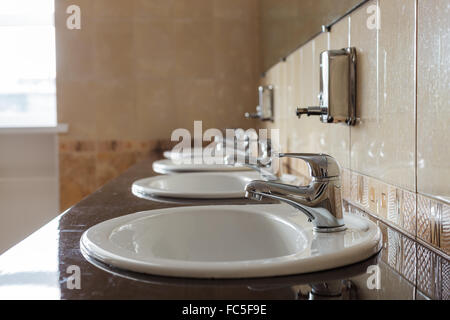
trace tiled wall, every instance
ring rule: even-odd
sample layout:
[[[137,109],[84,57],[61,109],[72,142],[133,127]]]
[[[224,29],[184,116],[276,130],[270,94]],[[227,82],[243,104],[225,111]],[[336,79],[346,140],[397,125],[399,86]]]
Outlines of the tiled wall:
[[[264,71],[269,68],[288,52],[291,52],[297,48],[299,44],[309,40],[313,35],[318,33],[322,24],[326,24],[346,13],[350,9],[361,3],[361,0],[290,0],[286,1],[274,0],[259,0],[261,8],[261,39],[262,63]]]
[[[447,141],[450,131],[450,19],[450,0],[372,0],[335,24],[330,31],[319,35],[269,70],[261,82],[275,85],[275,122],[267,126],[280,129],[281,149],[288,152],[325,152],[337,158],[343,169],[344,197],[347,201],[416,240],[422,245],[448,258],[450,251],[450,154]],[[305,107],[318,104],[319,82],[319,54],[324,50],[341,48],[354,45],[357,49],[357,114],[359,121],[355,127],[332,124],[323,124],[315,117],[297,119],[294,112],[297,106]],[[370,14],[367,9],[376,4],[380,11],[380,29],[369,29],[367,23]],[[307,175],[305,165],[301,163],[291,164],[297,172]]]
[[[111,167],[125,167],[134,163],[136,157],[127,150],[117,149],[103,154],[104,145],[111,145],[116,141],[139,145],[150,140],[169,139],[173,129],[182,127],[192,129],[194,120],[203,120],[203,128],[250,127],[256,124],[243,118],[243,113],[253,111],[257,103],[257,84],[260,73],[259,46],[258,0],[55,0],[56,26],[58,122],[69,124],[69,133],[61,136],[61,211],[82,198],[99,185],[115,175]],[[66,29],[66,8],[73,4],[81,7],[81,30]]]
[[[450,278],[449,273],[450,261],[439,253],[423,243],[417,242],[413,236],[399,231],[399,229],[391,225],[387,225],[378,219],[346,201],[344,201],[347,210],[353,214],[367,218],[377,223],[381,230],[383,237],[383,250],[380,258],[382,263],[377,264],[381,267],[385,264],[389,268],[399,275],[399,277],[387,279],[389,282],[383,282],[383,294],[382,298],[386,300],[386,289],[390,286],[400,286],[404,288],[410,288],[404,290],[405,296],[400,299],[437,299],[450,300]],[[413,286],[400,285],[406,281],[406,282]],[[383,281],[386,277],[381,269]],[[380,298],[376,296],[366,297],[367,298]],[[405,205],[411,200],[405,199]],[[391,299],[399,299],[396,295]],[[393,273],[389,271],[389,276]]]
[[[59,146],[59,160],[60,200],[60,209],[64,210],[76,203],[109,181],[122,173],[128,168],[137,162],[143,159],[150,158],[156,159],[160,157],[160,151],[163,147],[160,141],[156,140],[139,141],[135,140],[103,140],[99,141],[91,140],[67,140],[60,141]]]

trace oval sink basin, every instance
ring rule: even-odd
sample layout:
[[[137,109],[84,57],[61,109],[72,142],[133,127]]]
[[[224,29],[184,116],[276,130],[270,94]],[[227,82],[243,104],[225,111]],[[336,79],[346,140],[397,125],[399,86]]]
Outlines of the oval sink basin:
[[[158,176],[139,180],[133,183],[132,187],[132,191],[136,196],[147,195],[152,195],[162,197],[180,198],[201,199],[223,199],[244,198],[246,184],[253,180],[260,178],[259,174],[255,172],[223,173],[224,172],[212,172],[210,173],[184,173],[173,175]]]
[[[186,152],[167,150],[163,152],[163,156],[167,159],[176,160],[193,158],[193,155],[198,154],[203,154],[204,150],[203,148],[199,149],[193,148],[190,152]],[[214,149],[213,152],[212,154],[214,154]]]
[[[376,254],[381,248],[381,232],[375,224],[365,219],[349,215],[345,215],[347,230],[337,233],[314,233],[311,225],[305,216],[289,206],[281,204],[271,205],[260,205],[181,207],[147,211],[124,216],[103,222],[87,230],[81,238],[81,247],[83,254],[117,268],[154,275],[197,278],[250,278],[289,275],[313,272],[339,267],[362,261]]]
[[[185,172],[216,172],[220,171],[224,172],[237,171],[251,171],[251,169],[247,167],[238,165],[233,166],[224,164],[204,164],[186,163],[182,163],[182,161],[176,161],[169,159],[164,159],[153,162],[152,168],[156,173],[165,174]]]

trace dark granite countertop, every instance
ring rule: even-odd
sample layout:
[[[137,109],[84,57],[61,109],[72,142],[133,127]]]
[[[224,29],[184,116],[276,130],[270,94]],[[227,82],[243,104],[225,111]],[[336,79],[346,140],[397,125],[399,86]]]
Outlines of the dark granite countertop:
[[[400,275],[382,259],[383,251],[376,256],[361,263],[346,267],[323,272],[303,275],[258,279],[220,280],[201,280],[150,276],[113,269],[95,261],[87,261],[80,251],[79,242],[82,233],[90,227],[100,222],[116,217],[145,210],[196,204],[226,203],[252,205],[250,200],[191,202],[176,202],[137,198],[131,192],[131,185],[135,180],[154,175],[149,159],[136,165],[47,224],[29,237],[0,256],[0,299],[28,298],[35,299],[307,299],[311,298],[352,299],[416,299],[427,298],[416,289],[415,285]],[[381,289],[368,289],[367,281],[372,274],[367,272],[368,267],[374,265],[379,266]],[[80,273],[80,289],[70,287],[73,282],[69,277],[78,266]],[[337,291],[341,296],[336,297]]]

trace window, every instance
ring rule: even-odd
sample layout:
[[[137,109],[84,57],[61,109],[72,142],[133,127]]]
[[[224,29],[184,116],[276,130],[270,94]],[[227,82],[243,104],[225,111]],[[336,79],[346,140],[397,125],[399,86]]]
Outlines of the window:
[[[56,126],[56,89],[55,80],[56,70],[55,49],[54,0],[0,0],[0,127],[23,127]]]

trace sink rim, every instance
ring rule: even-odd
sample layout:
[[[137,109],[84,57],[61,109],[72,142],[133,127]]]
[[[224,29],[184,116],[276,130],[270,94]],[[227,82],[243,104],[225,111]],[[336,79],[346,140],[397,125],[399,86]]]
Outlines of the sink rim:
[[[219,214],[224,215],[228,214],[228,210],[235,214],[247,214],[261,217],[261,219],[273,221],[278,224],[296,231],[303,239],[304,244],[300,250],[297,249],[294,253],[269,258],[240,260],[218,261],[186,260],[160,257],[152,255],[151,260],[162,262],[165,264],[175,265],[180,263],[194,265],[202,264],[203,265],[222,266],[232,264],[239,264],[246,265],[249,263],[261,263],[266,262],[269,260],[275,262],[300,255],[306,248],[308,240],[302,229],[297,225],[278,216],[267,212],[257,212],[246,210],[235,211],[242,206],[231,205],[233,206],[203,206],[199,207],[195,206],[181,208],[195,210],[195,212],[202,211],[210,211],[209,207],[220,210],[220,212],[214,213],[209,213],[209,215]],[[162,217],[166,215],[176,215],[191,214],[193,213],[188,213],[183,210],[168,210],[165,212],[161,212],[165,209],[155,210],[143,211],[113,219],[108,220],[103,222],[104,231],[103,235],[105,239],[106,237],[111,238],[112,233],[117,229],[133,222],[136,222],[154,218]],[[127,251],[122,248],[117,251]],[[86,243],[83,243],[86,250],[87,248]],[[113,223],[115,220],[121,224]],[[120,218],[130,217],[126,219],[120,219]],[[115,245],[114,241],[110,242]],[[153,213],[152,211],[159,211]],[[173,208],[165,208],[169,209]]]
[[[181,173],[174,175],[163,175],[145,178],[134,181],[132,185],[132,193],[137,196],[144,195],[151,195],[170,198],[183,199],[237,199],[244,198],[245,194],[245,184],[252,181],[261,178],[257,172],[252,171],[250,172],[197,172]],[[192,179],[205,177],[212,178],[216,177],[217,178],[223,177],[229,179],[230,177],[234,177],[242,183],[243,181],[242,188],[236,191],[229,191],[227,192],[218,190],[218,191],[205,190],[205,192],[193,192],[192,190],[186,189],[182,192],[156,188],[154,187],[148,186],[148,184],[168,179],[178,179],[181,177],[192,178]]]
[[[149,261],[139,260],[121,256],[121,250],[115,249],[116,253],[101,247],[89,239],[89,232],[93,227],[84,232],[80,240],[80,248],[83,254],[119,269],[159,276],[190,278],[228,279],[233,278],[254,278],[293,275],[321,271],[349,265],[363,261],[378,253],[381,248],[381,231],[373,222],[351,215],[345,215],[346,222],[353,226],[362,222],[368,226],[366,241],[355,244],[338,252],[333,252],[321,255],[303,257],[304,251],[284,256],[258,260],[218,261],[190,261],[159,258],[153,258]],[[140,217],[150,214],[163,214],[174,211],[182,211],[188,208],[195,208],[201,210],[221,209],[220,207],[241,209],[253,211],[260,209],[274,209],[283,211],[280,215],[271,213],[268,215],[274,215],[283,219],[287,216],[292,216],[293,210],[283,205],[265,204],[267,205],[255,205],[182,207],[143,211],[105,221],[99,225],[107,222],[118,226],[117,222],[122,222],[121,225]],[[297,218],[307,223],[300,226],[307,233],[312,233],[312,226],[303,215],[294,212]],[[321,234],[320,237],[334,237],[329,234]],[[350,231],[350,227],[344,234]],[[355,252],[360,252],[356,256]]]
[[[179,164],[175,163],[172,159],[161,159],[153,162],[152,167],[154,172],[161,174],[166,174],[188,172],[223,172],[246,171],[252,171],[252,169],[245,166],[237,165],[233,166],[224,164]]]

